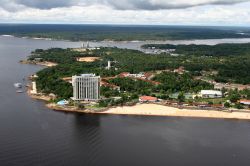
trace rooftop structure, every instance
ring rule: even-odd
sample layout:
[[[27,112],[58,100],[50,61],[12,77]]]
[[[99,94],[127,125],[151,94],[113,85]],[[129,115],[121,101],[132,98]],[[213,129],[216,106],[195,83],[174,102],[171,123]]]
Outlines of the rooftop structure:
[[[57,105],[63,106],[69,104],[69,102],[68,101],[64,99],[65,100],[62,100],[58,102],[57,101]]]
[[[178,67],[180,68],[174,70],[174,72],[180,74],[184,74],[185,72],[185,68],[182,66]]]
[[[200,93],[201,97],[204,98],[221,98],[223,95],[221,91],[211,90],[202,90]]]
[[[246,100],[242,99],[241,101],[240,99],[240,104],[246,105],[250,106],[250,100]]]
[[[157,102],[158,100],[158,98],[150,96],[141,96],[139,99],[140,102]]]
[[[135,79],[144,81],[152,84],[157,85],[161,84],[162,83],[150,80],[155,76],[153,75],[154,74],[141,72],[137,74],[132,74],[128,72],[122,72],[124,73],[120,73],[118,76],[118,77],[125,78],[127,77]]]
[[[233,90],[238,89],[239,90],[250,89],[250,85],[235,84],[230,84],[218,83],[214,83],[214,87],[215,89],[219,89],[222,90],[223,88],[228,89],[232,89]]]
[[[129,77],[138,78],[142,78],[146,79],[145,73],[141,72],[137,74],[133,74],[126,72],[121,73],[119,76],[122,77]]]
[[[109,83],[105,80],[102,79],[101,82],[101,86],[104,87],[108,87],[114,90],[116,90],[120,91],[121,88],[120,87],[113,84]]]

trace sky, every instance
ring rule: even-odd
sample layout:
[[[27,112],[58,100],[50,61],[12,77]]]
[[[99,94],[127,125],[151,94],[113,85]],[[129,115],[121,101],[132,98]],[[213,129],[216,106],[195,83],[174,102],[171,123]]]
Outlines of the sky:
[[[140,25],[138,24],[147,25],[208,25],[243,26],[250,26],[250,0],[0,0],[0,23],[52,23],[75,24],[121,24]]]

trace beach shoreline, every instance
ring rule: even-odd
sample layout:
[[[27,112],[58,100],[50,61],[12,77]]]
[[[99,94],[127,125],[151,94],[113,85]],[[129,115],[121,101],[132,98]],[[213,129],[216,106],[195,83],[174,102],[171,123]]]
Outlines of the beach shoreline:
[[[197,108],[178,108],[173,106],[165,105],[157,103],[139,103],[133,106],[122,106],[110,107],[98,109],[79,109],[74,106],[60,106],[54,103],[50,103],[51,97],[47,95],[41,94],[31,94],[32,87],[28,87],[27,92],[28,96],[32,98],[32,99],[44,101],[47,108],[51,110],[67,113],[78,113],[85,114],[108,115],[117,115],[140,116],[147,116],[170,117],[174,117],[195,118],[199,118],[222,119],[229,119],[246,120],[250,120],[250,110],[237,110],[231,111],[230,109],[220,110],[213,109],[213,110],[204,110]]]
[[[37,65],[45,67],[53,67],[59,65],[57,63],[45,61],[43,62],[38,62],[26,60],[21,60],[20,63],[23,64]]]
[[[218,119],[227,119],[246,120],[250,120],[250,111],[239,111],[231,112],[211,110],[201,110],[181,109],[169,106],[167,106],[156,104],[145,103],[143,104],[138,104],[134,106],[125,106],[121,107],[121,106],[103,109],[103,110],[96,111],[87,109],[80,110],[73,107],[66,107],[58,106],[55,104],[46,104],[46,107],[52,110],[57,111],[68,113],[82,113],[86,114],[107,115],[118,115],[137,116],[168,117],[174,117],[193,118],[197,118]]]

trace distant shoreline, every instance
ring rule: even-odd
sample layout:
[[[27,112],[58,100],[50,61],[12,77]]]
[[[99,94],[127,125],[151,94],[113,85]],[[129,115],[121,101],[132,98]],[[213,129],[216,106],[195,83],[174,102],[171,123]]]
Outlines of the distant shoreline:
[[[200,39],[202,38],[184,39],[165,39],[159,40],[161,39],[149,40],[116,40],[112,39],[96,40],[76,40],[78,41],[64,39],[50,38],[36,37],[26,36],[22,36],[14,35],[2,34],[4,35],[0,35],[0,36],[5,37],[13,37],[23,39],[41,40],[50,41],[56,41],[73,42],[108,42],[113,43],[111,42],[124,43],[128,42],[135,43],[146,42],[150,43],[153,42],[157,42],[157,44],[161,44],[162,41],[162,44],[170,44],[165,42],[169,41],[173,42],[176,41],[201,41],[208,40],[206,41],[213,40],[239,40],[250,39],[250,37],[238,37],[232,38],[234,37],[228,38],[206,38]],[[248,42],[242,42],[245,43],[249,43],[250,41]],[[218,44],[222,44],[223,42],[222,42]],[[224,42],[226,43],[231,43],[229,42]],[[179,45],[181,44],[176,44]],[[198,45],[197,43],[196,45]]]

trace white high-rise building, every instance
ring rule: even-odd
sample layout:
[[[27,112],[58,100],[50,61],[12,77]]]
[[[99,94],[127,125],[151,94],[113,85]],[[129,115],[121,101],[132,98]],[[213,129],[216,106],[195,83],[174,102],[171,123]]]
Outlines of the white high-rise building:
[[[90,101],[94,101],[99,100],[100,96],[100,76],[96,76],[95,74],[83,74],[80,76],[74,76],[72,77],[73,93],[73,100],[80,101],[86,100]]]

